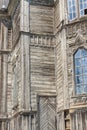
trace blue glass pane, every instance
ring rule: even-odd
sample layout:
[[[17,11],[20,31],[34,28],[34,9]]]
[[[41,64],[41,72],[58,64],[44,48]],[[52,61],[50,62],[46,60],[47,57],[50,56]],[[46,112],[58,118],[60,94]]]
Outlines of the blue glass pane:
[[[75,11],[75,6],[72,6],[72,10]]]
[[[68,5],[71,6],[71,1],[68,1]]]
[[[82,60],[80,58],[76,58],[78,59],[75,59],[75,66],[81,66]]]
[[[87,66],[84,66],[83,69],[83,74],[87,74]]]
[[[82,91],[82,86],[80,85],[76,87],[76,94],[82,94],[83,90]]]
[[[76,76],[76,84],[80,84],[83,83],[83,77],[81,76]]]
[[[85,58],[81,58],[81,66],[87,66],[87,57],[83,57]]]
[[[81,75],[82,73],[82,68],[80,67],[76,67],[75,70],[75,75]]]
[[[72,13],[70,13],[70,19],[72,19]]]
[[[75,18],[76,17],[76,13],[73,13],[73,17]]]
[[[81,17],[82,15],[83,17],[84,13],[83,9],[80,13]]]
[[[83,9],[83,4],[80,4],[80,9]]]
[[[83,56],[87,56],[87,50],[83,49],[82,48],[81,55]]]
[[[87,57],[85,57],[84,60],[84,65],[87,65]]]
[[[85,76],[84,77],[84,84],[87,84],[87,75]]]
[[[72,5],[75,5],[75,1],[73,0],[72,3]]]
[[[81,49],[79,49],[75,54],[75,58],[80,58],[81,56]]]
[[[87,84],[85,85],[84,86],[84,93],[87,93]]]
[[[84,2],[84,8],[86,8],[87,6],[86,2],[85,4]]]
[[[72,13],[72,8],[69,8],[69,12],[71,16]]]
[[[83,66],[87,66],[87,57],[83,58],[81,58],[81,65]]]

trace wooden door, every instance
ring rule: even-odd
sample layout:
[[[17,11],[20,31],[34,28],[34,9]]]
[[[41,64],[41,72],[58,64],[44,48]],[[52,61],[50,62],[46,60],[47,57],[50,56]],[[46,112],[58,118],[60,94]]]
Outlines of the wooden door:
[[[38,111],[39,123],[39,130],[56,130],[56,98],[54,97],[39,97]]]

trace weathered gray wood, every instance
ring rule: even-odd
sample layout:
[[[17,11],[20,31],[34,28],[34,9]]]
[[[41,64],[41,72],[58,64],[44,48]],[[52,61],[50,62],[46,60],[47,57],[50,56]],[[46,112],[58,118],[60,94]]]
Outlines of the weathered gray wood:
[[[38,106],[39,104],[38,108],[39,107],[38,111],[39,115],[38,119],[39,121],[39,129],[42,130],[42,129],[45,130],[49,130],[47,129],[52,130],[56,130],[55,121],[56,103],[55,97],[39,97],[39,102]]]
[[[34,33],[45,34],[53,34],[53,7],[38,6],[30,5],[30,31]],[[36,22],[37,21],[39,22]]]

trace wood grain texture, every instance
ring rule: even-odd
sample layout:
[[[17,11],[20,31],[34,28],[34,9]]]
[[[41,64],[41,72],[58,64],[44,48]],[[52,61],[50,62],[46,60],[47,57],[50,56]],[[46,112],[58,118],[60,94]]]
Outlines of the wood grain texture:
[[[31,46],[30,49],[30,57],[31,63],[30,61],[31,65],[31,92],[32,96],[31,94],[32,98],[31,96],[32,107],[34,108],[36,105],[36,96],[34,96],[38,94],[36,93],[54,93],[56,92],[55,83],[55,75],[54,60],[54,48],[43,47],[39,47]]]
[[[56,130],[55,120],[55,116],[56,112],[55,114],[56,110],[56,102],[55,97],[40,97],[39,102],[39,112],[38,110],[39,114],[39,129],[42,130],[42,129],[45,130]]]
[[[53,8],[51,7],[37,6],[30,5],[30,31],[34,33],[47,34],[52,34],[53,32]]]

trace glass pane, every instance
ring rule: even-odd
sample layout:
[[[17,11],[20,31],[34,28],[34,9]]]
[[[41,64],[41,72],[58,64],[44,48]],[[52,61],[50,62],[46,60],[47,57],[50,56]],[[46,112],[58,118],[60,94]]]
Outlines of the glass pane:
[[[73,17],[76,17],[76,13],[73,13]]]
[[[87,57],[85,57],[84,60],[84,65],[87,65]]]
[[[75,60],[75,66],[81,66],[82,61],[80,60],[82,59],[78,58],[76,59]]]
[[[82,87],[84,87],[80,85],[76,87],[76,94],[82,94],[83,91]]]
[[[85,75],[84,78],[84,84],[87,84],[87,75]]]
[[[85,85],[84,86],[84,93],[87,93],[87,84]]]
[[[81,55],[83,56],[87,56],[87,50],[83,49],[82,48]]]
[[[80,7],[80,9],[83,9],[83,6],[81,2]]]
[[[81,56],[81,49],[79,49],[75,54],[75,58],[80,58]]]
[[[83,77],[81,76],[76,76],[76,84],[80,84],[83,83]]]
[[[84,75],[87,74],[87,66],[84,66],[83,69],[83,73]]]
[[[82,67],[76,67],[75,70],[75,74],[77,75],[81,75],[82,73]]]

